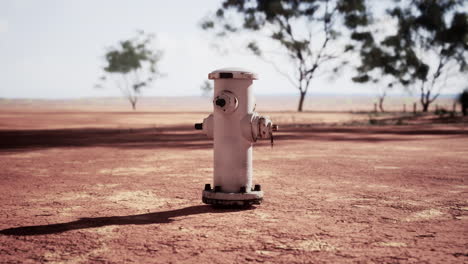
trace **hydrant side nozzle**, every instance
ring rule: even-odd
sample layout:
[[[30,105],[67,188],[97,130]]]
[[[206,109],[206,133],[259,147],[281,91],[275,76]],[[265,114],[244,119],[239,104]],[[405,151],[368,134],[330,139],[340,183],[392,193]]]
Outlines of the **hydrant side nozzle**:
[[[196,130],[203,130],[203,123],[196,123],[194,127],[195,127]]]
[[[208,138],[213,138],[213,114],[211,114],[206,118],[204,119],[202,125],[202,129],[205,134]]]
[[[278,131],[279,128],[278,125],[274,124],[272,126],[272,131],[276,131],[274,132]]]

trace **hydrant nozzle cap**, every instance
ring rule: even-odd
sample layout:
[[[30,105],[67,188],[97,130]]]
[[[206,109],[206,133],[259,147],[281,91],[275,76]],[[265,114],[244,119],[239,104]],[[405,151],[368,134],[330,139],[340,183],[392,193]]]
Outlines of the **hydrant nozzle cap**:
[[[245,69],[239,68],[234,68],[224,68],[216,70],[208,74],[208,78],[211,79],[248,79],[252,80],[254,79],[258,79],[258,75],[255,73],[251,71]]]

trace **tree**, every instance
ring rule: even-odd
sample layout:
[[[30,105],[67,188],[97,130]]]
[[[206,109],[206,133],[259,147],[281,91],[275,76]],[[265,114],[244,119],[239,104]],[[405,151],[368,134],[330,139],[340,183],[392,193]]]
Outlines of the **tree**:
[[[368,23],[366,9],[365,0],[260,0],[225,0],[217,11],[215,16],[207,19],[201,25],[204,30],[214,30],[220,38],[230,34],[241,33],[252,33],[246,47],[258,57],[273,65],[278,72],[287,78],[292,85],[298,89],[300,96],[297,110],[302,112],[304,100],[312,80],[322,66],[340,55],[333,51],[330,47],[330,43],[336,41],[340,36],[339,31],[345,28],[353,30]],[[279,47],[292,63],[292,75],[280,68],[273,60],[269,59],[270,55],[266,56],[264,50],[259,43],[264,36]]]
[[[134,111],[141,92],[142,88],[149,87],[155,79],[162,76],[157,69],[157,64],[160,60],[163,52],[159,50],[152,50],[151,46],[154,34],[146,34],[142,31],[138,31],[136,37],[119,42],[118,46],[109,48],[105,55],[106,64],[103,68],[104,74],[100,79],[100,83],[95,86],[99,87],[103,87],[106,82],[110,80],[118,87],[131,104]]]
[[[467,64],[468,52],[468,17],[461,7],[467,3],[462,0],[395,0],[387,12],[397,24],[396,32],[385,36],[381,41],[376,41],[377,35],[368,30],[353,33],[352,38],[360,43],[361,64],[357,69],[359,74],[353,80],[362,82],[373,81],[384,76],[392,78],[391,85],[399,84],[409,90],[414,89],[419,90],[420,100],[424,113],[428,111],[429,105],[437,99],[448,78],[453,77],[468,70]]]
[[[202,95],[205,96],[209,96],[210,92],[211,93],[213,89],[213,87],[210,81],[205,80],[201,86],[200,88],[202,92]]]
[[[389,82],[388,80],[386,85],[384,80],[382,80],[375,75],[371,77],[371,73],[367,73],[364,75],[362,75],[354,77],[351,79],[355,82],[360,83],[372,82],[373,85],[377,86],[378,92],[377,97],[379,110],[382,112],[385,112],[384,107],[384,101],[386,97],[387,93],[389,89],[393,88],[395,82]]]
[[[379,35],[388,22],[384,19],[377,19],[373,16],[376,16],[375,12],[370,5],[366,6],[370,10],[368,20],[373,22],[368,24],[364,32],[363,30],[354,32],[351,35],[351,40],[345,48],[347,50],[359,50],[360,52],[361,60],[357,60],[359,64],[354,66],[358,74],[358,75],[352,78],[352,81],[358,83],[370,83],[378,89],[377,97],[379,110],[384,113],[384,103],[388,90],[393,88],[396,83],[392,78],[388,78],[384,73],[385,67],[383,67],[389,63],[390,58],[380,50],[375,40],[377,34]]]

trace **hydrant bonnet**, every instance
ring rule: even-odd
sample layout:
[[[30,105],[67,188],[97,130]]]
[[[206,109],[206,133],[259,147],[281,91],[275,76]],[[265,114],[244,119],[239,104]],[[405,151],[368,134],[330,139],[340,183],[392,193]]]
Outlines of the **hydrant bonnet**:
[[[208,78],[211,79],[246,79],[257,80],[259,76],[255,73],[245,69],[241,68],[232,67],[230,68],[224,68],[217,70],[214,71],[208,74]]]

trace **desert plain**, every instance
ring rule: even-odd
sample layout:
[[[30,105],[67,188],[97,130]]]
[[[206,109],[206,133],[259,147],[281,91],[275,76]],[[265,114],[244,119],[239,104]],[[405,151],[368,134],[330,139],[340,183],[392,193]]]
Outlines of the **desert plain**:
[[[106,99],[55,101],[51,100],[1,100],[0,108],[0,263],[468,263],[468,120],[462,117],[452,118],[431,114],[413,116],[408,102],[407,113],[400,113],[401,105],[389,107],[394,111],[384,115],[370,115],[371,104],[356,106],[362,102],[356,99],[348,105],[332,103],[316,103],[317,109],[299,113],[294,112],[294,104],[257,99],[258,111],[271,117],[280,127],[272,148],[267,140],[254,144],[254,183],[261,184],[265,194],[263,204],[245,209],[214,208],[201,202],[201,192],[205,183],[211,183],[213,170],[212,157],[212,142],[192,126],[210,113],[210,99],[170,99],[143,102],[135,112],[124,102]]]

